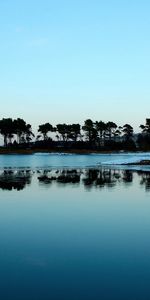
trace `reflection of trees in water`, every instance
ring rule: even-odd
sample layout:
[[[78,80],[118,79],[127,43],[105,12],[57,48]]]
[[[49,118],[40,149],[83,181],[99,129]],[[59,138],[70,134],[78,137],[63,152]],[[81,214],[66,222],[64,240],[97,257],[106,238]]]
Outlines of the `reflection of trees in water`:
[[[150,191],[150,172],[139,171],[137,172],[140,177],[140,183],[141,185],[145,185],[145,187],[146,191]]]
[[[133,179],[133,171],[129,170],[125,170],[121,173],[123,173],[123,175],[122,179],[124,183],[129,184],[127,183],[132,183]]]
[[[123,170],[118,170],[106,168],[91,168],[89,169],[61,169],[55,170],[51,169],[37,170],[37,174],[38,182],[43,185],[51,185],[54,181],[59,185],[75,184],[77,185],[81,183],[85,186],[85,188],[89,190],[94,187],[100,189],[105,187],[112,188],[121,183],[125,184],[127,186],[133,183],[133,174],[136,173],[140,178],[140,184],[145,186],[146,191],[150,191],[150,172],[139,171]],[[0,174],[0,189],[7,190],[17,189],[18,191],[24,189],[27,185],[31,183],[31,179],[34,172],[31,172],[31,170],[3,170]]]
[[[12,190],[14,189],[20,191],[18,190],[23,190],[26,186],[27,185],[31,183],[31,174],[30,170],[5,170],[0,173],[0,189],[7,190]]]
[[[58,183],[65,184],[69,184],[69,183],[73,184],[77,183],[76,184],[80,182],[80,178],[81,172],[79,170],[73,169],[74,170],[61,169],[63,170],[59,170],[53,171],[55,170],[44,172],[43,170],[43,174],[38,177],[38,179],[40,183],[49,184],[55,181]]]
[[[102,188],[106,186],[106,187],[111,188],[116,186],[117,182],[121,182],[119,181],[122,180],[122,175],[120,170],[116,170],[103,168],[101,169],[89,169],[85,171],[85,175],[83,179],[83,182],[86,188],[88,188],[88,189],[94,186],[98,188]]]
[[[119,170],[104,168],[91,168],[89,169],[74,169],[70,170],[66,169],[52,170],[44,170],[40,172],[40,177],[39,175],[38,179],[41,184],[50,184],[53,182],[55,182],[59,184],[77,184],[82,183],[85,187],[85,188],[89,190],[94,187],[97,188],[105,188],[103,187],[112,188],[116,186],[116,185],[122,183],[126,185],[124,186],[129,186],[133,181],[133,174],[136,173],[140,176],[142,176],[141,180],[141,184],[145,184],[146,190],[150,189],[150,173],[142,172],[143,173],[130,170]]]
[[[70,170],[64,169],[63,170],[51,171],[46,172],[45,174],[44,170],[41,175],[38,178],[39,182],[43,184],[51,184],[54,180],[58,183],[69,184],[69,183],[74,184],[80,183],[82,177],[82,182],[86,188],[90,188],[94,186],[103,188],[106,184],[107,187],[114,187],[116,183],[120,178],[121,176],[119,171],[108,169],[85,169],[87,170],[74,169]]]
[[[74,184],[76,184],[80,183],[80,175],[81,175],[79,170],[74,169],[70,170],[64,169],[66,170],[61,170],[57,173],[59,174],[57,178],[57,182],[63,184],[69,183]]]

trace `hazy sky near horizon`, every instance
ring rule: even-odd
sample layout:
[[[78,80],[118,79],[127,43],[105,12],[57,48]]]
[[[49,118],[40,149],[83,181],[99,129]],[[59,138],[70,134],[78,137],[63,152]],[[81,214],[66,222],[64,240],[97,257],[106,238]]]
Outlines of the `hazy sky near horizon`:
[[[44,122],[55,124],[65,122],[69,123],[78,122],[82,123],[85,119],[90,118],[94,120],[115,121],[119,125],[129,122],[137,129],[139,124],[144,123],[146,117],[150,117],[149,109],[150,91],[149,79],[150,75],[150,40],[149,36],[150,28],[150,0],[144,0],[102,0],[70,0],[45,0],[41,1],[29,0],[24,1],[16,0],[0,0],[0,57],[1,61],[0,68],[0,96],[1,102],[0,117],[22,117],[35,127]]]

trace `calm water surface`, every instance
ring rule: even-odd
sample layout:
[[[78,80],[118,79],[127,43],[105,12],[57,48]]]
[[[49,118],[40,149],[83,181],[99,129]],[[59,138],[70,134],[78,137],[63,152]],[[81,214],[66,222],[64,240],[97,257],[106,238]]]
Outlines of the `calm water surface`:
[[[144,170],[127,170],[114,167],[98,165],[99,157],[90,155],[92,162],[88,156],[53,156],[43,155],[27,156],[14,156],[0,156],[0,299],[28,300],[59,299],[73,300],[126,299],[150,299],[150,169]],[[75,164],[80,161],[80,165],[75,168]],[[91,162],[90,168],[85,168],[84,163],[86,167]],[[124,157],[117,157],[116,159],[124,159]]]
[[[44,168],[51,167],[55,168],[60,167],[93,167],[101,165],[118,165],[125,163],[137,162],[143,159],[150,159],[150,153],[145,153],[139,152],[141,153],[136,153],[104,154],[95,154],[83,155],[69,154],[71,155],[65,154],[57,154],[39,153],[31,155],[0,155],[0,167],[18,167],[18,168],[22,167],[39,168],[39,167]]]

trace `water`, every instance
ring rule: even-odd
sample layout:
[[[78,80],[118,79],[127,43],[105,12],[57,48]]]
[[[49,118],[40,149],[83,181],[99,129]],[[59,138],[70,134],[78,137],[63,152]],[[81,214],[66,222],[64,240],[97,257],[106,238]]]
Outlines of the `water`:
[[[0,299],[30,300],[57,299],[73,300],[126,299],[150,299],[150,200],[150,168],[146,170],[131,170],[108,165],[99,165],[100,157],[96,155],[83,156],[73,155],[45,155],[15,156],[0,156],[0,271]],[[116,159],[124,159],[120,156]]]
[[[21,167],[40,168],[54,167],[52,168],[63,167],[94,167],[100,165],[118,165],[125,163],[137,162],[144,159],[150,159],[150,153],[144,153],[141,152],[137,153],[125,153],[117,154],[119,153],[113,154],[91,154],[87,155],[65,154],[57,154],[39,153],[31,155],[0,155],[0,168],[7,167],[16,167],[20,168]]]

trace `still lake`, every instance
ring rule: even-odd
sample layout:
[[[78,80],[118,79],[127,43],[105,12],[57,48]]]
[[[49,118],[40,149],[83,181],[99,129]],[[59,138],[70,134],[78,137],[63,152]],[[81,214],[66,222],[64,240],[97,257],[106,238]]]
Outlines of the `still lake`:
[[[140,153],[136,154],[130,153],[129,154],[95,155],[68,155],[46,154],[22,155],[0,155],[0,299],[30,300],[63,300],[104,300],[120,299],[145,300],[150,299],[150,166],[128,166],[118,165],[122,163],[139,161],[143,159],[150,159],[150,153]]]

